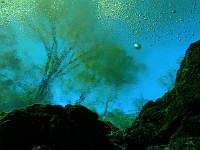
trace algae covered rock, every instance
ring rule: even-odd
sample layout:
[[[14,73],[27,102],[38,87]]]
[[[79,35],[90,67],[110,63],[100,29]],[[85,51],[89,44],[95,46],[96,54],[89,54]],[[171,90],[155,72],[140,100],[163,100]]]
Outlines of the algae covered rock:
[[[40,149],[62,150],[69,149],[73,150],[80,149],[112,149],[112,147],[107,136],[110,132],[110,127],[104,123],[98,120],[97,114],[93,112],[82,106],[76,105],[75,106],[69,105],[63,108],[62,106],[58,105],[44,105],[37,104],[30,106],[23,109],[16,110],[4,116],[0,121],[0,150],[8,150],[19,149],[21,150]]]
[[[150,101],[145,105],[131,127],[126,131],[129,135],[128,145],[130,150],[136,146],[137,146],[141,149],[146,149],[148,146],[148,149],[165,149],[168,144],[168,148],[173,147],[172,149],[179,149],[180,145],[176,144],[177,142],[182,143],[187,143],[185,139],[191,138],[192,140],[189,142],[193,143],[193,147],[198,147],[199,143],[200,131],[199,122],[200,124],[200,60],[200,41],[191,44],[186,53],[185,57],[181,63],[180,69],[178,70],[177,75],[175,86],[173,90],[167,93],[162,97],[158,99],[154,102]]]
[[[154,102],[150,101],[145,105],[138,116],[135,120],[130,128],[121,130],[113,126],[111,123],[100,121],[97,114],[82,106],[78,105],[68,105],[64,107],[57,105],[45,105],[37,104],[21,109],[15,110],[9,113],[0,113],[0,150],[11,150],[15,149],[26,150],[34,150],[38,149],[49,150],[63,150],[67,149],[74,150],[84,149],[93,150],[128,150],[137,149],[141,150],[145,149],[150,150],[159,150],[163,149],[167,150],[192,149],[200,149],[200,83],[200,41],[197,41],[189,47],[178,71],[174,89],[168,92],[162,97],[158,99]]]

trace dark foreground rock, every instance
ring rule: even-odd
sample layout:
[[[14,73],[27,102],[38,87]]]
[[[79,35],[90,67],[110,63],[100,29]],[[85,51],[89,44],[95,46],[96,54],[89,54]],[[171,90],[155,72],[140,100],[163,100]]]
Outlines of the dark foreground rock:
[[[143,108],[131,127],[125,130],[121,130],[116,128],[109,123],[105,123],[99,120],[97,114],[92,112],[84,107],[77,105],[74,106],[68,105],[64,107],[58,106],[36,104],[23,109],[17,110],[7,114],[2,112],[0,115],[0,150],[79,150],[83,149],[92,150],[143,150],[143,149],[154,150],[166,149],[167,150],[180,150],[185,149],[190,150],[196,150],[200,149],[200,41],[192,44],[187,51],[184,59],[181,64],[179,71],[177,73],[177,77],[174,89],[166,94],[155,102],[149,101]]]
[[[174,150],[183,149],[200,149],[200,40],[195,43],[191,44],[189,48],[186,53],[185,57],[181,64],[180,68],[177,73],[175,88],[171,91],[167,93],[161,98],[160,98],[155,102],[150,101],[145,105],[137,118],[134,122],[131,128],[127,129],[127,133],[129,136],[128,143],[129,149],[134,149],[136,145],[141,149],[146,149],[148,146],[148,149],[162,149],[166,148]]]
[[[64,108],[58,105],[54,106],[50,105],[45,105],[35,104],[35,105],[19,110],[15,110],[7,115],[1,120],[0,129],[0,149],[3,150],[31,150],[29,149],[38,150],[48,149],[55,150],[63,150],[70,149],[68,150],[91,149],[91,150],[98,149],[112,149],[112,147],[107,136],[110,132],[111,129],[109,124],[106,124],[98,120],[98,117],[96,113],[94,113],[82,106],[74,106],[68,105]]]

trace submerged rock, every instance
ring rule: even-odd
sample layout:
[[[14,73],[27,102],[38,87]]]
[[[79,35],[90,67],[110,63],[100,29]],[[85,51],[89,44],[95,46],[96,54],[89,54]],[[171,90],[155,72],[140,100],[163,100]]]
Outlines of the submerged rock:
[[[86,108],[82,106],[76,105],[75,106],[67,105],[64,109],[62,106],[56,105],[57,106],[36,104],[25,108],[24,109],[16,110],[8,114],[1,120],[0,131],[0,150],[9,150],[18,149],[22,150],[39,149],[64,150],[68,149],[72,150],[83,149],[112,149],[111,145],[107,136],[110,132],[109,126],[102,122],[98,120],[97,114],[92,112]]]
[[[127,133],[129,136],[128,143],[129,149],[133,149],[136,146],[140,147],[140,149],[145,149],[149,147],[148,149],[163,149],[167,147],[171,149],[182,149],[180,145],[182,143],[183,145],[186,144],[186,147],[192,145],[188,143],[193,143],[192,147],[196,149],[200,149],[200,140],[199,142],[200,134],[200,76],[200,40],[195,43],[191,44],[186,53],[185,57],[182,62],[180,68],[177,73],[177,76],[175,86],[173,90],[165,94],[165,95],[154,102],[150,101],[145,105],[137,118],[129,129],[127,129]]]
[[[0,150],[11,150],[15,149],[26,150],[77,150],[81,149],[94,150],[115,150],[150,149],[171,149],[175,150],[182,149],[200,149],[200,66],[200,41],[199,41],[190,45],[178,71],[174,89],[166,94],[155,102],[149,101],[143,108],[131,127],[125,130],[121,130],[114,127],[112,124],[98,120],[98,115],[84,107],[79,105],[68,105],[64,107],[58,105],[54,106],[50,105],[44,105],[36,104],[23,109],[15,110],[10,113],[0,113]]]

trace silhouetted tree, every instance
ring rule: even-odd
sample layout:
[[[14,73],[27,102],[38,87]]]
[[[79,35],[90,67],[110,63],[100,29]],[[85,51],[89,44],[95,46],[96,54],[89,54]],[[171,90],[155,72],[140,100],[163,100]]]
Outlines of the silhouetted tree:
[[[39,86],[35,87],[34,99],[40,101],[46,100],[51,98],[52,94],[51,88],[55,80],[59,80],[66,84],[66,88],[69,86],[67,80],[71,77],[73,86],[80,90],[82,93],[76,103],[80,105],[85,98],[88,92],[98,84],[111,85],[116,88],[119,88],[125,84],[136,80],[136,73],[141,70],[134,61],[133,57],[127,55],[126,51],[122,47],[117,44],[112,39],[108,38],[107,27],[102,27],[98,17],[98,5],[94,1],[88,0],[79,1],[69,0],[64,1],[64,0],[24,0],[16,2],[10,1],[1,4],[1,9],[0,13],[1,17],[1,24],[5,25],[14,23],[22,33],[42,43],[46,56],[44,65],[37,68],[36,69],[42,70],[42,77],[37,79],[40,80]],[[12,9],[15,9],[17,13],[13,13]]]

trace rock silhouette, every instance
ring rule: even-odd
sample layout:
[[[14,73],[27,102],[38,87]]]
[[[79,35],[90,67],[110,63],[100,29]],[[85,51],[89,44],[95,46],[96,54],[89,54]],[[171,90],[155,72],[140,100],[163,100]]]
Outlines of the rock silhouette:
[[[200,149],[200,65],[200,41],[197,41],[189,47],[178,71],[174,89],[168,92],[162,97],[158,99],[154,102],[150,101],[145,105],[131,127],[125,130],[121,130],[113,126],[112,123],[100,121],[97,114],[82,106],[78,105],[67,105],[64,107],[57,105],[48,105],[36,104],[22,109],[14,110],[9,113],[0,113],[0,150],[11,150],[15,149],[26,150],[77,150],[81,149],[94,150],[112,150],[154,149],[171,149],[175,150],[182,149]]]

